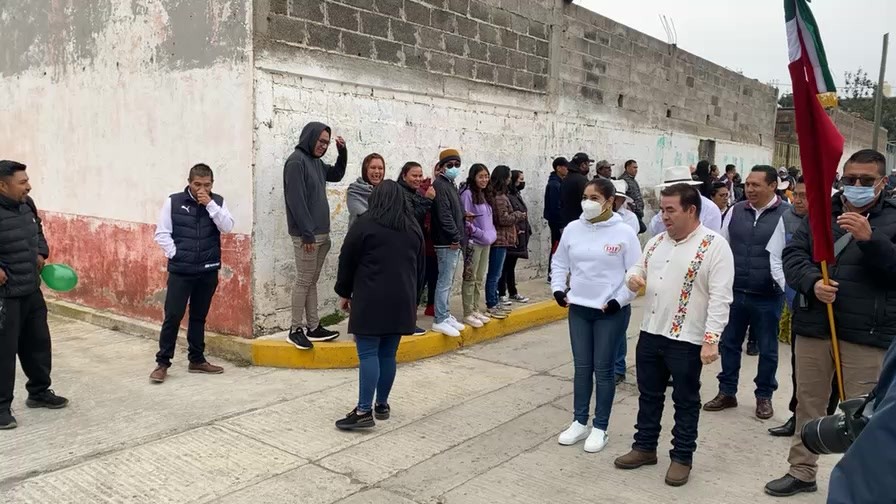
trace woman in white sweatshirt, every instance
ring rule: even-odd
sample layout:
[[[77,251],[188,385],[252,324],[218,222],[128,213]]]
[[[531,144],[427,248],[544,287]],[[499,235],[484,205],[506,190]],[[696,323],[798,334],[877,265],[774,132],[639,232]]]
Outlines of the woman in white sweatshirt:
[[[563,307],[569,306],[569,330],[574,363],[574,420],[568,429],[559,435],[558,442],[563,445],[573,445],[585,438],[585,451],[593,453],[602,450],[608,441],[607,428],[615,394],[614,361],[619,338],[624,337],[621,328],[625,321],[622,307],[629,305],[635,294],[628,289],[624,281],[626,271],[637,263],[641,253],[640,244],[634,231],[613,209],[615,189],[611,180],[598,179],[590,181],[584,191],[581,217],[566,227],[552,261],[552,290],[557,303]],[[596,394],[593,428],[588,427],[590,403],[593,390]],[[592,384],[596,378],[596,391]]]

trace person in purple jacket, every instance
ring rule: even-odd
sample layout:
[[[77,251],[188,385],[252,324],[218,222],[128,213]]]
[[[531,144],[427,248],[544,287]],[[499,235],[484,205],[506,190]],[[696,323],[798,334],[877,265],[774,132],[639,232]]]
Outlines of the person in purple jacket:
[[[489,170],[485,165],[477,163],[471,166],[467,180],[461,192],[461,201],[466,217],[466,228],[467,244],[464,250],[464,261],[462,294],[464,323],[478,329],[491,320],[480,311],[484,283],[488,268],[490,248],[496,239],[496,230],[493,217],[493,212],[486,195],[490,177]]]

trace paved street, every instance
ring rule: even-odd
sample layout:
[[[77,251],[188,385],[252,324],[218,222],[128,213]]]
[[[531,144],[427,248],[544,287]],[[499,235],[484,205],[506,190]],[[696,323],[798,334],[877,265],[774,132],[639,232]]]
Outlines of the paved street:
[[[617,471],[611,461],[629,449],[637,406],[631,366],[627,384],[619,387],[611,421],[609,446],[599,454],[585,454],[581,447],[559,447],[555,438],[571,421],[571,357],[565,323],[559,323],[421,362],[401,366],[392,398],[393,416],[368,433],[341,433],[332,424],[356,402],[356,370],[308,371],[227,367],[224,376],[187,375],[185,355],[180,352],[168,382],[160,386],[148,383],[156,342],[54,317],[55,389],[73,400],[68,410],[28,410],[24,405],[24,382],[19,381],[14,409],[21,427],[0,434],[0,503],[304,503],[595,503],[741,503],[774,502],[761,491],[766,480],[784,474],[789,440],[770,438],[764,430],[788,418],[786,404],[790,394],[789,354],[782,348],[775,419],[763,423],[752,415],[751,383],[757,358],[746,357],[740,409],[701,415],[700,445],[689,485],[674,489],[662,483],[668,460],[672,402],[668,402],[659,465],[634,471]],[[833,456],[822,460],[819,493],[792,498],[787,502],[823,502]],[[715,367],[704,372],[704,401],[716,393]],[[633,357],[636,313],[630,334],[630,365]]]

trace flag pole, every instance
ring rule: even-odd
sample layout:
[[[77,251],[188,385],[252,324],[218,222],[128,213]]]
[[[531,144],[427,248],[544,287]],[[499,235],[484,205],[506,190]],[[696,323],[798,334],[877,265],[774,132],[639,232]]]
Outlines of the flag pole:
[[[846,399],[844,390],[844,386],[839,347],[834,320],[833,304],[826,304],[831,336],[832,347],[837,381],[839,398],[841,402]],[[824,285],[830,285],[830,279],[828,269],[827,261],[821,261],[821,266]]]

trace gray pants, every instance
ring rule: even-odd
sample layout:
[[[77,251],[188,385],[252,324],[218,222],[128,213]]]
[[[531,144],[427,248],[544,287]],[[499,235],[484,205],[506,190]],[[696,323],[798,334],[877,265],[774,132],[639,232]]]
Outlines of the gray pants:
[[[292,295],[292,316],[291,329],[302,327],[312,330],[316,329],[320,323],[318,308],[317,284],[326,257],[331,247],[331,242],[328,234],[315,236],[315,246],[313,252],[306,252],[301,238],[293,237],[294,251],[297,272]]]

